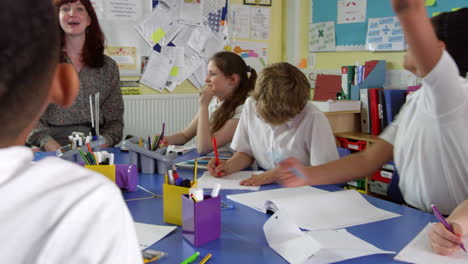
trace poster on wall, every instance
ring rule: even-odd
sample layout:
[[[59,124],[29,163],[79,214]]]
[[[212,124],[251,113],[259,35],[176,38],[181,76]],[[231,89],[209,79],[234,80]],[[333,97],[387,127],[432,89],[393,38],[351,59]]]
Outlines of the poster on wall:
[[[270,31],[270,8],[264,7],[252,7],[251,10],[251,34],[250,38],[256,40],[267,40],[269,39]]]
[[[111,20],[128,20],[135,21],[141,17],[141,8],[142,8],[140,0],[105,0],[106,6],[105,11],[106,19]]]
[[[405,41],[403,31],[397,17],[384,17],[380,18],[372,18],[368,20],[368,27],[366,45],[368,50],[375,51],[401,51],[405,50]]]
[[[309,52],[324,51],[335,51],[336,47],[335,38],[335,23],[332,21],[328,22],[312,23],[311,22],[309,30]]]
[[[367,0],[338,0],[337,4],[338,4],[337,8],[338,12],[337,17],[337,24],[358,23],[365,22],[366,18],[367,6]]]
[[[228,24],[229,30],[229,35],[233,38],[243,38],[247,39],[250,38],[251,16],[250,12],[250,7],[243,5],[231,4],[230,7]]]
[[[230,51],[235,53],[242,57],[249,66],[253,68],[259,73],[268,63],[267,57],[268,51],[268,44],[264,43],[244,41],[232,41],[229,46]]]
[[[135,47],[112,46],[107,46],[105,50],[105,54],[112,58],[117,64],[120,71],[121,70],[136,70],[137,68],[137,48]]]

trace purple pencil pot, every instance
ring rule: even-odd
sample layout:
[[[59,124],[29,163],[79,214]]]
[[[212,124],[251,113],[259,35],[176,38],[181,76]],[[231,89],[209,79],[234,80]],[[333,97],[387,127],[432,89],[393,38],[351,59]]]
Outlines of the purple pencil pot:
[[[184,194],[182,197],[182,216],[183,224],[182,226],[184,239],[185,238],[196,247],[200,246],[208,242],[218,239],[221,233],[221,201],[219,196],[213,198],[208,195],[204,195],[204,201],[194,202],[188,195]]]

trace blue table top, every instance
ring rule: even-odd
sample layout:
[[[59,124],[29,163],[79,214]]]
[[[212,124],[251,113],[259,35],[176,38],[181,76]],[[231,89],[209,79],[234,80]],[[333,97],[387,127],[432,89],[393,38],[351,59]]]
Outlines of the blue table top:
[[[199,262],[203,256],[209,253],[213,255],[207,264],[226,263],[246,264],[251,263],[288,263],[267,245],[263,229],[263,225],[270,215],[259,212],[241,204],[225,199],[226,195],[241,193],[247,191],[221,190],[220,194],[223,199],[234,205],[234,209],[222,209],[221,215],[222,219],[222,230],[221,237],[200,247],[195,247],[182,237],[182,227],[178,227],[173,232],[149,248],[169,253],[166,257],[156,263],[179,263],[195,252],[200,252],[200,256],[195,263]],[[406,246],[422,229],[429,222],[438,220],[431,214],[363,194],[365,199],[375,206],[379,208],[400,214],[400,217],[346,228],[349,232],[381,249],[398,252]],[[123,196],[135,221],[150,224],[167,225],[163,219],[162,185],[164,180],[162,175],[154,174],[145,174],[139,173],[139,185],[148,191],[140,189],[134,192],[123,192]],[[394,263],[403,263],[392,259],[395,254],[378,254],[342,261],[341,264],[362,263],[377,263],[381,264]],[[128,163],[128,155],[117,148],[112,148],[107,150],[116,153],[116,163]],[[197,154],[193,151],[177,158],[174,163],[195,158]],[[343,190],[339,187],[332,185],[314,186],[329,191]],[[278,184],[263,185],[260,190],[265,190],[279,188]],[[189,171],[180,170],[179,175],[188,177]],[[152,198],[152,193],[162,197]],[[137,199],[146,197],[150,199]]]

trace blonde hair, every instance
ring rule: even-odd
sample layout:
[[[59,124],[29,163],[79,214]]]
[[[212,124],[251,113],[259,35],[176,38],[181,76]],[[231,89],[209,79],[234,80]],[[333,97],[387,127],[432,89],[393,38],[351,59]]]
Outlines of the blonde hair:
[[[259,75],[252,96],[256,101],[256,109],[258,114],[268,123],[275,125],[279,125],[291,119],[302,111],[310,97],[310,85],[305,75],[298,69],[289,63],[283,62],[268,65]]]

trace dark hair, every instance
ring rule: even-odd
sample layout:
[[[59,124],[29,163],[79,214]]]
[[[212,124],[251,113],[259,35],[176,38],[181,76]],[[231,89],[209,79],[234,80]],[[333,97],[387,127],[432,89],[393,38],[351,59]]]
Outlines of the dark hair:
[[[239,84],[230,97],[226,99],[217,111],[215,111],[210,120],[210,132],[212,135],[221,128],[225,123],[227,121],[233,117],[238,106],[243,104],[249,95],[250,91],[254,88],[257,75],[256,71],[245,63],[245,61],[238,55],[232,52],[222,51],[224,52],[219,52],[213,55],[210,59],[223,74],[228,77],[237,74],[240,79]],[[250,77],[248,76],[248,72],[250,72]]]
[[[49,90],[52,77],[58,60],[59,48],[58,20],[50,0],[1,0],[0,5],[0,21],[4,37],[0,43],[0,122],[2,126],[0,141],[0,146],[7,146],[37,117],[38,111],[43,105]]]
[[[468,70],[468,52],[465,50],[468,46],[468,30],[465,28],[468,23],[468,8],[463,8],[456,11],[443,13],[433,17],[431,20],[438,39],[445,43],[447,52],[449,53],[456,63],[459,69],[459,72],[464,78]]]
[[[86,31],[86,38],[85,43],[83,49],[83,60],[85,65],[92,67],[102,67],[104,64],[104,42],[105,40],[104,35],[100,27],[98,19],[90,0],[54,0],[55,5],[58,13],[60,8],[63,4],[74,3],[80,1],[85,8],[90,18],[91,22]],[[60,26],[62,49],[64,48],[65,42],[64,31]]]

